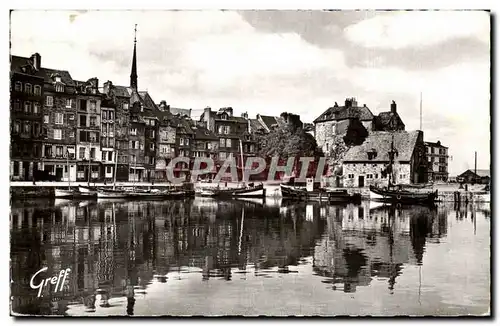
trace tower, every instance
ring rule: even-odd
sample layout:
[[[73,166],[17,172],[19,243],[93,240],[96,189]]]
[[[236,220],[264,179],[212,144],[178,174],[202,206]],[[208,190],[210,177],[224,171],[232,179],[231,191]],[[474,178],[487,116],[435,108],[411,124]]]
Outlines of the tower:
[[[137,91],[138,90],[137,81],[137,69],[136,40],[137,24],[135,24],[134,35],[134,44],[133,55],[131,72],[130,79],[130,86],[133,90]]]

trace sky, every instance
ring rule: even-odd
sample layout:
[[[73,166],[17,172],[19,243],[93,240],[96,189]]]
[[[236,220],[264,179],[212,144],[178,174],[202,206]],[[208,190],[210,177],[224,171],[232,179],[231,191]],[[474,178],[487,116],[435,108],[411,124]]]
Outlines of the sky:
[[[342,104],[347,97],[355,97],[360,105],[366,104],[374,114],[388,110],[393,99],[408,131],[420,129],[420,94],[422,94],[422,126],[425,141],[439,141],[450,149],[449,175],[457,175],[474,166],[474,151],[478,151],[478,168],[488,169],[490,165],[490,16],[488,12],[476,11],[216,11],[36,11],[20,10],[11,13],[11,54],[28,57],[35,52],[41,53],[43,67],[68,70],[74,79],[81,80],[98,77],[101,85],[108,80],[118,85],[129,86],[135,23],[137,27],[138,83],[140,90],[147,90],[157,103],[165,99],[170,106],[193,109],[193,116],[198,116],[204,107],[233,107],[235,116],[247,112],[252,118],[257,114],[278,115],[284,112],[300,114],[302,122],[311,122],[335,102]]]

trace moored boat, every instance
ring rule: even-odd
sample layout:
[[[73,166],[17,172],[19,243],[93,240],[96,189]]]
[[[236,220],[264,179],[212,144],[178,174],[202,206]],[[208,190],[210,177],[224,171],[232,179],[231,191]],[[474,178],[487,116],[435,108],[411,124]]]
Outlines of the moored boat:
[[[79,192],[76,190],[69,188],[71,189],[64,189],[56,188],[55,190],[54,188],[55,197],[58,198],[73,198],[79,195]]]
[[[329,190],[320,188],[311,190],[306,187],[298,187],[287,185],[280,185],[281,193],[283,198],[291,199],[304,200],[322,201],[335,202],[352,202],[361,200],[361,195],[357,193],[353,194],[348,193],[348,191],[344,189]]]
[[[263,184],[255,185],[251,182],[250,184],[232,188],[209,187],[205,188],[199,188],[196,192],[197,196],[209,197],[243,198],[252,197],[264,198],[266,194]]]
[[[128,196],[128,192],[121,189],[101,189],[97,191],[97,196],[99,199],[102,198],[127,198]]]
[[[96,187],[93,187],[79,186],[78,189],[81,196],[92,197],[97,196],[98,190]]]
[[[405,203],[434,203],[437,199],[438,194],[437,190],[435,191],[425,191],[421,192],[405,190],[389,187],[382,188],[374,186],[370,186],[370,199],[376,201],[390,202]]]

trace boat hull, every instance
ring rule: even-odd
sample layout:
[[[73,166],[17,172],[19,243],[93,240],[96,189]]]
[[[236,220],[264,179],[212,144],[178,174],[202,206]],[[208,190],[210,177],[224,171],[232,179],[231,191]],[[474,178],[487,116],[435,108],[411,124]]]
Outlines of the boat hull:
[[[97,196],[98,198],[109,199],[120,199],[127,198],[128,196],[128,194],[126,192],[122,191],[115,191],[105,190],[103,191],[99,191],[97,192]]]
[[[376,187],[370,186],[370,199],[374,201],[386,202],[401,203],[434,203],[437,199],[437,192],[415,192],[407,191],[391,190],[381,189]]]
[[[57,198],[73,198],[79,195],[79,192],[75,191],[76,190],[62,189],[55,189],[54,191],[56,199]]]
[[[93,197],[97,196],[98,191],[97,190],[97,189],[86,187],[80,186],[78,187],[79,193],[79,195],[83,197]]]
[[[230,198],[264,198],[266,195],[266,191],[262,184],[257,186],[227,189],[219,189],[215,188],[211,189],[202,189],[196,192],[196,195],[204,197]]]
[[[338,202],[353,202],[361,200],[361,194],[350,194],[346,191],[334,191],[320,190],[308,191],[303,187],[296,187],[285,185],[280,186],[282,197],[288,199],[307,200],[315,201]]]

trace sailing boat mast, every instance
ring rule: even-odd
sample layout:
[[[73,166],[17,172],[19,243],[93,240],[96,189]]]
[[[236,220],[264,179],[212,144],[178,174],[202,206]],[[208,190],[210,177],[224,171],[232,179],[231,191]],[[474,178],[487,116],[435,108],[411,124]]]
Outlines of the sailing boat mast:
[[[239,141],[240,145],[240,151],[241,161],[242,177],[243,183],[245,182],[245,178],[244,165],[243,150],[241,137]]]
[[[389,181],[388,185],[391,186],[392,177],[393,175],[394,163],[394,159],[396,152],[394,148],[394,134],[392,134],[391,149],[389,152],[389,158],[390,160],[389,167],[390,165]]]
[[[116,181],[117,169],[118,153],[116,150],[115,155],[115,162],[114,175],[113,186],[113,190],[117,189],[116,188]]]
[[[71,188],[71,181],[70,174],[69,157],[69,152],[68,150],[66,154],[67,158],[67,170],[68,186],[68,190],[72,189]]]
[[[88,174],[88,186],[90,186],[91,170],[91,144],[89,139],[89,157]]]
[[[420,92],[420,131],[422,131],[422,92]]]

